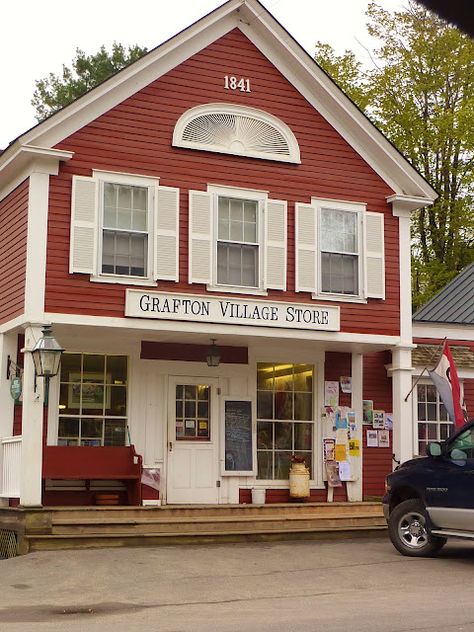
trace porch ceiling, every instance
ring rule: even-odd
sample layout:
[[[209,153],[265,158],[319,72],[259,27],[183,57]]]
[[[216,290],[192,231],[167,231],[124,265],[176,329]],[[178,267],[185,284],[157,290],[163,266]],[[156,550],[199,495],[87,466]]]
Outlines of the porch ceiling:
[[[76,324],[55,323],[53,319],[54,335],[66,349],[75,350],[93,349],[97,350],[114,347],[123,351],[134,349],[143,341],[150,341],[183,344],[209,344],[211,338],[215,338],[217,345],[256,347],[284,347],[302,351],[312,348],[316,351],[329,351],[357,353],[370,353],[395,348],[400,342],[398,337],[365,335],[336,332],[328,332],[257,327],[219,325],[196,323],[151,323],[149,327],[144,323],[140,323],[141,327],[136,327],[136,321],[132,321],[133,325],[117,327],[102,325],[96,326]]]

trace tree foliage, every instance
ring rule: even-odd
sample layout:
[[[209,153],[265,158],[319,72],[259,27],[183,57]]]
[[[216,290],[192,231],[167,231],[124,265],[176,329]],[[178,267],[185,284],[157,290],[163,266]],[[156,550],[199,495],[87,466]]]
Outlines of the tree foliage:
[[[371,2],[368,9],[368,32],[383,44],[373,52],[373,66],[364,71],[350,50],[338,57],[331,48],[317,43],[316,60],[364,111],[437,191],[439,196],[434,206],[422,209],[416,213],[412,223],[413,247],[413,300],[415,309],[424,303],[464,267],[474,260],[474,216],[473,212],[474,170],[474,41],[411,0],[405,10],[392,13]]]
[[[97,85],[144,55],[148,50],[137,45],[126,48],[120,43],[114,42],[110,54],[103,45],[96,54],[88,55],[78,48],[71,68],[63,65],[62,76],[51,73],[46,77],[35,82],[36,88],[31,103],[35,107],[37,120],[41,121],[70,103]]]

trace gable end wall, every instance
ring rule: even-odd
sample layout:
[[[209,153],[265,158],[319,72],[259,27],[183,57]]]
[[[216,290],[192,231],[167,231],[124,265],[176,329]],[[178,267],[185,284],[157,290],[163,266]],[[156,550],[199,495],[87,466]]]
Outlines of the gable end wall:
[[[394,218],[385,197],[394,193],[369,166],[239,30],[235,29],[60,143],[57,148],[75,152],[73,159],[61,167],[59,176],[51,177],[46,289],[46,312],[124,317],[125,287],[119,284],[91,283],[87,275],[68,275],[71,194],[71,183],[73,174],[90,176],[93,169],[157,176],[161,185],[180,188],[180,282],[159,282],[158,289],[163,291],[206,293],[205,286],[188,285],[188,190],[205,190],[208,183],[268,191],[269,199],[288,200],[288,292],[270,291],[267,299],[274,301],[312,302],[310,293],[294,293],[295,256],[294,211],[296,202],[309,202],[311,196],[367,203],[367,210],[385,214],[386,300],[370,300],[367,304],[341,303],[341,331],[374,334],[399,335],[399,275],[398,220]],[[174,124],[188,108],[211,102],[235,103],[263,110],[283,120],[292,130],[299,142],[302,162],[298,165],[171,147]],[[250,78],[251,93],[235,92],[224,89],[224,75]]]

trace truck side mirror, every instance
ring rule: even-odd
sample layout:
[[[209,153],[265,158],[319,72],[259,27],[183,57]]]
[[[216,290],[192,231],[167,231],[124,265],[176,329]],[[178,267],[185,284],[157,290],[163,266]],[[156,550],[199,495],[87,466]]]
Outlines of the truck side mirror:
[[[441,456],[442,452],[442,448],[440,443],[435,442],[431,442],[427,444],[427,448],[426,451],[428,455],[433,457],[437,457]]]

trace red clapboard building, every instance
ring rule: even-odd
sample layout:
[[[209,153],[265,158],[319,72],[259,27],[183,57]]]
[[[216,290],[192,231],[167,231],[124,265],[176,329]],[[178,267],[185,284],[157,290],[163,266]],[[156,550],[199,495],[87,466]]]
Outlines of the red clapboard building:
[[[333,437],[346,464],[346,483],[335,491],[335,498],[353,500],[382,495],[384,475],[392,468],[392,461],[412,457],[411,403],[403,400],[411,387],[410,212],[431,203],[437,194],[257,0],[231,0],[12,142],[0,157],[0,358],[0,450],[3,502],[25,506],[92,503],[97,492],[121,489],[121,501],[208,504],[249,502],[252,488],[265,489],[267,503],[289,499],[288,470],[292,454],[303,457],[310,472],[311,499],[325,500],[327,481],[322,440]],[[46,406],[30,353],[48,323],[64,351],[59,374],[51,380]],[[393,432],[381,447],[368,446],[363,417],[363,400],[393,416]],[[355,411],[349,427],[336,427],[334,413],[339,405]],[[22,395],[14,399],[10,391],[15,376],[21,376]],[[157,484],[138,487],[142,469]]]

